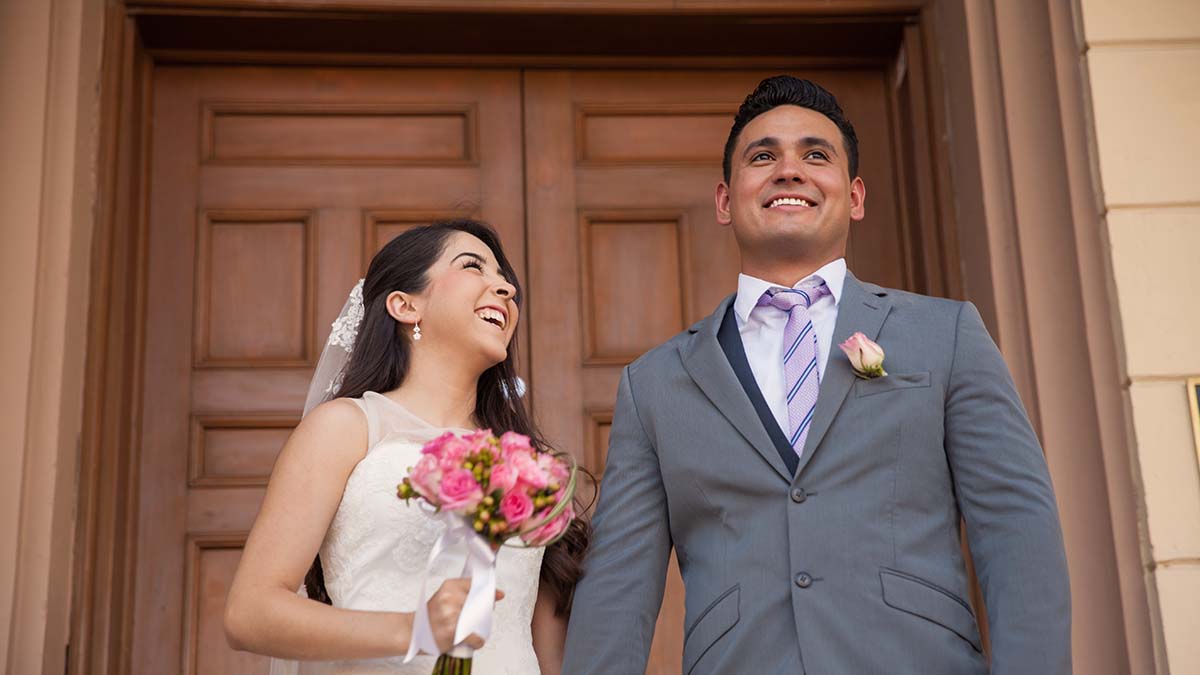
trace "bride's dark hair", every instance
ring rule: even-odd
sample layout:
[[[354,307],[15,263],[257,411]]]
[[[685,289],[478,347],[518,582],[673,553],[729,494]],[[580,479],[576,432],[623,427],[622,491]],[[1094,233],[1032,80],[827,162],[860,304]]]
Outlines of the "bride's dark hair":
[[[452,235],[462,232],[479,238],[494,254],[503,275],[516,289],[514,300],[520,307],[523,299],[519,281],[501,246],[498,235],[489,225],[474,220],[456,218],[410,229],[395,237],[376,254],[370,263],[363,285],[364,312],[352,352],[346,365],[338,397],[357,398],[368,392],[389,392],[399,387],[407,374],[412,354],[411,335],[387,312],[386,299],[393,290],[419,294],[429,283],[427,272],[441,256]],[[540,451],[552,451],[536,427],[522,397],[515,395],[519,388],[515,365],[517,337],[514,333],[505,360],[485,370],[477,381],[475,421],[481,428],[489,428],[497,432],[513,431],[529,436]],[[569,614],[574,586],[582,574],[582,558],[590,539],[590,527],[582,517],[572,523],[563,538],[548,548],[542,562],[540,581],[554,592],[556,613],[562,616]],[[325,586],[319,554],[304,579],[308,597],[332,605]],[[584,505],[576,503],[576,511],[582,515]]]

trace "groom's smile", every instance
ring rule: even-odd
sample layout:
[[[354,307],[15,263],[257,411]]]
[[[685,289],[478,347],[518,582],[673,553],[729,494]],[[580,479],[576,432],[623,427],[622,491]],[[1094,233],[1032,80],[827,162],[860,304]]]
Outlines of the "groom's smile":
[[[786,212],[797,212],[814,208],[819,204],[818,199],[811,197],[800,196],[789,194],[773,196],[764,203],[764,208],[773,209],[777,209]]]

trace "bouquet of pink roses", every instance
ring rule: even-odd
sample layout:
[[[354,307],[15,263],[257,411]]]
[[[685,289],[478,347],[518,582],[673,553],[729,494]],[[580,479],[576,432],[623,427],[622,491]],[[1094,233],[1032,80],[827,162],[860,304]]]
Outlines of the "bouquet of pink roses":
[[[485,638],[490,631],[491,611],[490,603],[495,591],[495,550],[515,538],[527,546],[548,546],[561,538],[576,515],[572,503],[576,482],[576,465],[567,457],[536,450],[527,436],[508,431],[497,438],[490,430],[482,430],[460,437],[448,432],[427,443],[417,464],[398,487],[397,494],[402,500],[422,499],[451,525],[435,546],[429,565],[454,547],[467,558],[464,570],[472,579],[472,586],[454,638],[457,644],[473,632]],[[457,647],[448,654],[440,655],[432,675],[455,675],[471,673],[470,648]],[[430,652],[431,633],[426,630],[428,620],[422,588],[422,604],[418,607],[409,659],[419,651]]]

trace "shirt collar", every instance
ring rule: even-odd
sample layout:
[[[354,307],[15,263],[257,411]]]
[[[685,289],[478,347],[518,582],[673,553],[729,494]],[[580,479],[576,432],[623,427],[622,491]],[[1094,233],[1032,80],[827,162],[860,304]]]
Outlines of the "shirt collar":
[[[734,302],[734,311],[739,320],[744,323],[748,321],[752,310],[756,307],[759,299],[766,290],[779,285],[745,274],[739,274],[737,295]],[[828,263],[809,276],[799,281],[793,288],[797,288],[815,277],[824,281],[831,293],[835,307],[839,304],[845,281],[847,266],[844,258],[839,258]]]

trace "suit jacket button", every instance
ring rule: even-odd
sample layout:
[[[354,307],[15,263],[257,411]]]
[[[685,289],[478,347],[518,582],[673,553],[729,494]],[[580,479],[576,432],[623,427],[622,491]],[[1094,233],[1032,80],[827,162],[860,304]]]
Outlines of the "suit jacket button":
[[[806,491],[802,488],[795,488],[791,490],[790,496],[792,501],[796,503],[802,503],[806,501],[807,497]]]
[[[800,588],[805,589],[810,587],[813,583],[813,579],[807,572],[800,572],[795,577],[795,584]]]

